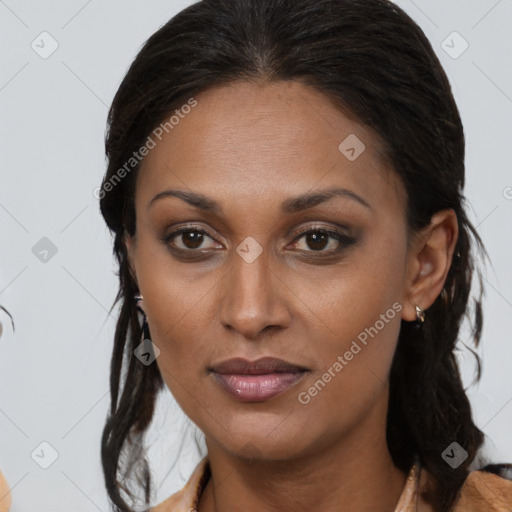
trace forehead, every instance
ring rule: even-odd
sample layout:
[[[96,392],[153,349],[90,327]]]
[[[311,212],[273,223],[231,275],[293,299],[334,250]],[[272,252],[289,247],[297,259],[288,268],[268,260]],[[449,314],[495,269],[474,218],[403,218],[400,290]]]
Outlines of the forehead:
[[[260,83],[241,81],[208,89],[194,97],[196,103],[193,108],[177,108],[169,117],[173,116],[173,124],[169,123],[152,136],[156,144],[143,160],[137,186],[137,201],[149,201],[150,197],[166,187],[189,188],[203,193],[250,190],[254,197],[276,195],[281,190],[284,196],[302,193],[307,189],[336,185],[356,188],[364,192],[370,201],[389,201],[393,192],[399,202],[403,202],[403,192],[400,181],[386,157],[382,140],[372,129],[347,116],[338,109],[321,93],[309,86],[295,81]]]

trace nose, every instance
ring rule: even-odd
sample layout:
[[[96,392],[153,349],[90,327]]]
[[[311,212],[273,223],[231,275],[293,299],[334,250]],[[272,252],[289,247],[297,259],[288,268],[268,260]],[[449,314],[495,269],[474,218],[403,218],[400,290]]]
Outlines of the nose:
[[[286,298],[288,288],[275,270],[270,268],[268,264],[268,259],[263,252],[256,260],[249,263],[237,254],[234,254],[230,269],[222,281],[220,304],[220,320],[223,326],[239,333],[249,340],[259,340],[264,332],[282,329],[289,326],[291,317]]]

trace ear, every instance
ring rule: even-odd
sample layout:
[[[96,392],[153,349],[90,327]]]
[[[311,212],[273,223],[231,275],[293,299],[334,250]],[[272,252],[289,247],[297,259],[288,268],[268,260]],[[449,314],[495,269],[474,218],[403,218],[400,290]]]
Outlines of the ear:
[[[425,310],[430,307],[442,291],[451,263],[458,235],[458,222],[454,209],[446,209],[435,213],[432,217],[430,224],[415,236],[410,248],[408,257],[406,287],[404,291],[405,300],[403,301],[402,318],[407,321],[412,321],[416,320],[415,304]]]

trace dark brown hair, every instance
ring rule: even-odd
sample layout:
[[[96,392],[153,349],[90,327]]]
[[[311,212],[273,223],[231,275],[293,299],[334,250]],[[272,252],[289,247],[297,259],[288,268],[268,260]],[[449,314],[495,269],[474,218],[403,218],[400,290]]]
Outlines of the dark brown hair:
[[[434,477],[438,485],[428,497],[437,512],[449,512],[483,442],[483,434],[475,425],[456,361],[455,350],[463,317],[470,319],[473,345],[478,346],[482,325],[482,281],[479,274],[480,292],[471,309],[469,302],[476,248],[485,253],[481,240],[466,215],[463,192],[465,144],[463,128],[447,76],[421,28],[399,8],[388,0],[203,0],[180,12],[148,39],[130,67],[115,96],[109,113],[106,140],[107,170],[100,193],[101,212],[114,237],[114,253],[119,264],[120,286],[116,301],[121,303],[111,364],[111,406],[102,437],[102,460],[107,490],[116,511],[132,511],[123,494],[130,498],[129,482],[132,469],[149,505],[151,481],[143,448],[143,436],[153,416],[156,395],[165,386],[156,364],[145,366],[131,355],[140,341],[140,330],[133,296],[138,291],[128,263],[123,233],[135,233],[134,195],[139,164],[120,176],[119,171],[145,142],[149,134],[180,105],[207,88],[240,80],[268,81],[295,80],[308,84],[372,129],[383,139],[386,154],[407,190],[406,216],[411,233],[429,224],[432,214],[451,207],[457,215],[459,231],[454,258],[442,292],[427,312],[425,324],[419,330],[403,320],[390,377],[390,399],[387,424],[387,442],[396,466],[407,472],[417,456]],[[468,458],[453,470],[440,455],[454,440],[468,452]],[[480,361],[472,349],[477,361],[477,381],[480,376]],[[121,453],[129,454],[124,462]]]

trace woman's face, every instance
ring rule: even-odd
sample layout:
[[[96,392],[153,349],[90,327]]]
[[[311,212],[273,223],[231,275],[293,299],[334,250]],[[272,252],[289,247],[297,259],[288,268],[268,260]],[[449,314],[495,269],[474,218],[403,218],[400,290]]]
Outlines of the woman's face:
[[[167,385],[186,414],[205,433],[209,449],[220,449],[239,456],[255,454],[271,460],[304,456],[348,439],[356,431],[370,439],[383,432],[387,407],[388,377],[407,294],[408,257],[404,187],[380,154],[376,134],[341,114],[318,92],[295,81],[261,85],[241,82],[208,90],[195,97],[198,105],[180,110],[179,122],[158,137],[152,136],[156,144],[143,161],[136,187],[136,238],[127,238],[130,260],[143,300],[152,340],[161,352],[156,362]],[[269,361],[249,366],[260,358],[279,358],[289,365]],[[234,358],[246,359],[245,363],[220,364]],[[181,191],[182,197],[162,192]],[[184,227],[186,233],[172,233]]]

